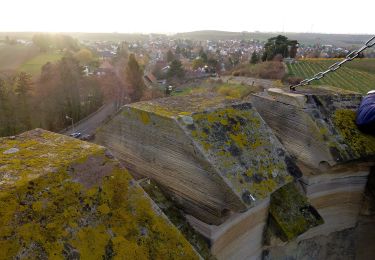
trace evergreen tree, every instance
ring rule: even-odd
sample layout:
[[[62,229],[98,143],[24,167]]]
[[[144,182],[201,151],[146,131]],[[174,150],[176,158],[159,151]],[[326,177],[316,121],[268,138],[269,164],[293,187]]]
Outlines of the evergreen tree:
[[[259,62],[259,58],[258,54],[254,51],[252,54],[250,61],[251,64],[255,64]]]
[[[143,80],[143,71],[140,67],[136,59],[134,54],[130,54],[127,66],[125,71],[127,82],[129,85],[129,92],[130,98],[132,102],[136,102],[140,100],[146,87]]]
[[[81,112],[80,81],[83,74],[83,67],[80,66],[78,61],[72,57],[64,57],[59,63],[58,69],[60,76],[60,89],[63,90],[62,97],[64,101],[64,112],[71,117],[76,121],[80,119],[82,115]]]
[[[290,41],[287,37],[280,35],[276,36],[278,37],[273,37],[269,39],[265,45],[265,50],[263,54],[262,59],[264,61],[268,60],[266,61],[272,60],[275,56],[279,54],[284,58],[288,57],[289,56],[293,58],[294,58],[297,52],[298,44],[298,42],[294,40]]]
[[[175,57],[172,51],[170,50],[169,49],[166,55],[166,59],[168,63],[172,62],[175,58]]]
[[[31,128],[31,124],[30,103],[30,93],[32,88],[32,84],[31,75],[27,73],[23,72],[20,72],[17,77],[16,84],[15,92],[17,97],[18,104],[17,106],[17,110],[18,128],[21,130],[27,130]]]
[[[185,76],[185,72],[183,68],[182,63],[178,60],[176,59],[171,62],[170,67],[167,74],[167,77],[170,78],[176,77],[180,79],[184,77]]]
[[[207,54],[204,52],[203,48],[201,48],[199,54],[199,56],[203,61],[205,64],[207,62],[208,58]]]

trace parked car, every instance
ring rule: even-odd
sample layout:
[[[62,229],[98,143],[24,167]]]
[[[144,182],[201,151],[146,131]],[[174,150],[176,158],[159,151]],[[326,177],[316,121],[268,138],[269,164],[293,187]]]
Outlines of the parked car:
[[[81,135],[81,133],[79,132],[76,132],[72,133],[68,136],[75,138],[79,138]]]
[[[80,139],[84,141],[89,141],[94,139],[95,135],[96,134],[85,134],[81,136]]]

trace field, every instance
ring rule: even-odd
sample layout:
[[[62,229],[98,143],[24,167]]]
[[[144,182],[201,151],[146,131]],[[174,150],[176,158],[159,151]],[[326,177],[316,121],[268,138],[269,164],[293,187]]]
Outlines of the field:
[[[37,55],[38,55],[38,49],[34,47],[25,46],[17,45],[4,45],[0,46],[0,71],[5,71],[3,70],[11,71],[18,70],[18,69],[21,65],[22,64],[28,60],[31,59]]]
[[[38,48],[32,46],[12,45],[0,45],[0,71],[6,71],[10,72],[23,71],[31,74],[36,77],[41,71],[41,68],[45,63],[50,62],[54,62],[61,59],[62,55],[58,53],[54,52],[40,53]]]
[[[23,71],[31,74],[34,76],[36,76],[40,74],[42,66],[46,64],[48,62],[55,62],[61,59],[62,55],[58,53],[54,52],[50,52],[52,53],[42,53],[26,61],[22,64],[20,66],[17,71]]]
[[[375,89],[375,59],[365,59],[361,60],[355,60],[344,66],[335,72],[328,74],[322,79],[311,83],[314,85],[328,85],[358,92],[364,94],[370,90]],[[327,69],[331,65],[338,61],[334,59],[318,59],[316,60],[301,60],[294,64],[288,64],[288,71],[289,75],[304,78],[308,78],[319,72]]]

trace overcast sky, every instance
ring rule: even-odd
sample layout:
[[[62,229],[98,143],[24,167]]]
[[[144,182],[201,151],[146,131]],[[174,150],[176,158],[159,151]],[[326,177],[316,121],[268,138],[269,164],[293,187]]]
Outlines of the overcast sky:
[[[0,31],[33,31],[66,32],[139,32],[145,33],[154,32],[170,33],[203,30],[245,31],[280,32],[311,32],[334,33],[375,34],[375,0],[352,1],[334,0],[287,0],[283,1],[271,0],[232,0],[228,1],[218,0],[187,0],[183,1],[173,0],[80,0],[1,0],[0,5]]]

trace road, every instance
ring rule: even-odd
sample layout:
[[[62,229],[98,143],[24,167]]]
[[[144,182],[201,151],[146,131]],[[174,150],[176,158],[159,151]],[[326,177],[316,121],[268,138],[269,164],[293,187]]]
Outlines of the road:
[[[61,131],[62,134],[68,135],[74,132],[80,132],[82,136],[85,135],[89,135],[93,134],[98,127],[112,115],[116,113],[116,106],[115,102],[104,105],[101,109],[78,122],[74,124],[74,130],[71,128]],[[254,81],[254,86],[261,86],[266,89],[274,87],[274,81],[272,80],[261,79],[244,77],[233,77],[225,76],[220,78],[224,82],[235,84],[241,84],[252,85]]]
[[[116,107],[115,102],[104,105],[101,109],[78,122],[78,123],[74,124],[74,131],[71,127],[68,129],[64,130],[60,133],[68,135],[74,132],[79,132],[83,135],[89,135],[93,134],[98,127],[112,115],[116,113]]]

